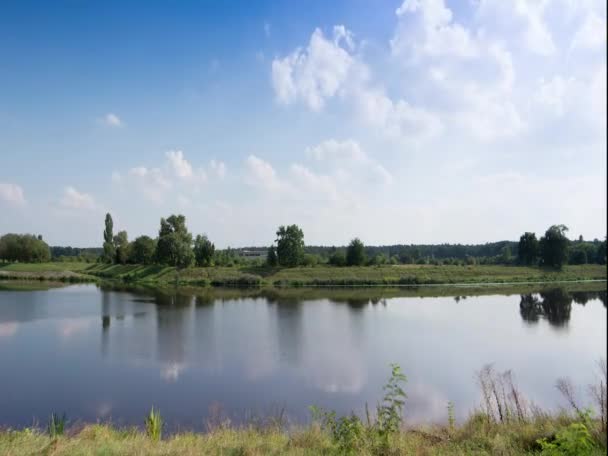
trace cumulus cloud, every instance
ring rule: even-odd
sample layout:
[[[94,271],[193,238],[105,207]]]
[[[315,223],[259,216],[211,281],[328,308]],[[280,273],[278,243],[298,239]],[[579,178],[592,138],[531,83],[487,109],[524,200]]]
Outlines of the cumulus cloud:
[[[191,178],[193,175],[193,170],[191,165],[184,157],[184,153],[180,150],[171,150],[166,152],[166,156],[173,171],[178,178],[187,179]]]
[[[64,208],[82,210],[92,210],[96,208],[96,204],[94,199],[91,195],[86,193],[80,192],[71,186],[67,186],[64,190],[63,196],[60,202]]]
[[[401,6],[396,10],[396,14],[399,19],[399,24],[395,35],[390,42],[393,53],[401,55],[406,53],[413,61],[422,56],[442,57],[447,56],[454,56],[467,58],[477,56],[478,52],[476,41],[471,37],[470,31],[461,25],[453,21],[452,11],[444,4],[443,0],[405,0]],[[407,16],[413,16],[414,20],[406,21]]]
[[[113,127],[123,127],[124,125],[123,121],[115,114],[113,113],[108,113],[104,116],[103,121],[103,122],[106,126]]]
[[[326,100],[340,93],[355,64],[355,60],[348,50],[352,45],[352,34],[342,26],[335,26],[333,32],[333,39],[327,39],[319,28],[315,29],[306,48],[298,48],[284,58],[275,58],[272,63],[272,81],[277,100],[283,104],[291,104],[297,101],[301,101],[316,112],[324,107]]]
[[[275,170],[270,163],[254,155],[249,155],[246,160],[247,181],[250,185],[261,188],[270,190],[279,188],[282,185]]]
[[[0,182],[0,200],[13,206],[20,206],[25,205],[26,201],[22,187],[16,184],[10,183],[6,183]]]

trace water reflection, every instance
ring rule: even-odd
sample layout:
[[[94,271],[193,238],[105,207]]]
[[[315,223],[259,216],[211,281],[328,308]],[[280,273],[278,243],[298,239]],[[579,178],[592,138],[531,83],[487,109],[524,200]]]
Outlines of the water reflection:
[[[570,319],[572,304],[573,302],[584,306],[589,300],[596,299],[600,299],[606,307],[606,292],[586,292],[578,291],[569,293],[564,288],[555,288],[549,290],[543,291],[537,294],[525,294],[521,295],[520,304],[520,314],[523,320],[531,324],[537,324],[540,318],[548,320],[549,324],[557,328],[563,327],[567,325]]]
[[[0,294],[0,365],[4,367],[0,380],[0,390],[18,392],[0,397],[0,425],[43,417],[59,407],[73,417],[92,421],[104,417],[138,423],[152,404],[161,408],[169,421],[181,425],[200,423],[210,405],[218,402],[234,422],[240,414],[286,405],[291,419],[308,419],[307,406],[314,404],[335,409],[340,413],[361,412],[366,402],[373,405],[381,395],[390,362],[399,362],[408,374],[408,418],[443,420],[447,399],[456,403],[458,412],[465,416],[479,396],[471,374],[490,361],[532,378],[540,376],[549,389],[557,377],[585,371],[585,363],[592,364],[605,349],[597,335],[605,334],[605,310],[606,292],[580,292],[556,287],[536,293],[467,297],[465,289],[456,290],[461,296],[412,296],[386,298],[385,291],[363,290],[266,290],[154,289],[87,286],[43,293]],[[74,390],[71,396],[49,397],[48,390]],[[567,364],[554,362],[553,355],[569,360]],[[546,321],[531,332],[526,325]],[[551,331],[569,325],[569,332]],[[541,370],[533,359],[544,359]],[[555,373],[552,368],[571,369]]]

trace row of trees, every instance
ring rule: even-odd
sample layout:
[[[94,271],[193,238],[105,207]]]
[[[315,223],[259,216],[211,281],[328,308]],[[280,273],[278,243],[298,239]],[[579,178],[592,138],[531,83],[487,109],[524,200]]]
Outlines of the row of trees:
[[[187,229],[185,215],[172,215],[167,218],[161,218],[159,234],[156,240],[144,235],[137,237],[134,241],[129,242],[127,232],[123,230],[114,235],[113,219],[109,213],[105,216],[105,228],[103,234],[104,241],[103,246],[103,261],[109,263],[116,263],[123,264],[128,263],[149,265],[150,264],[163,264],[183,268],[196,264],[198,266],[208,266],[212,264],[215,253],[215,247],[205,235],[198,235],[194,239]]]
[[[520,238],[518,246],[518,260],[520,264],[529,265],[538,265],[556,268],[561,268],[565,263],[576,264],[584,264],[591,263],[606,264],[606,240],[598,243],[593,243],[585,242],[581,237],[576,241],[570,241],[566,235],[568,228],[564,225],[552,225],[539,240],[536,238],[536,234],[532,232],[526,232]]]
[[[9,233],[0,237],[0,260],[14,262],[45,262],[50,260],[51,256],[49,247],[43,240],[41,235],[21,234],[15,234]]]
[[[545,267],[560,268],[566,263],[575,264],[597,263],[606,265],[606,241],[585,242],[581,237],[576,241],[570,241],[566,235],[568,228],[564,225],[552,225],[541,238],[537,239],[535,233],[527,232],[522,235],[518,244],[512,243],[505,243],[497,254],[491,257],[475,257],[466,255],[464,259],[452,258],[439,259],[419,257],[415,260],[405,251],[399,256],[387,256],[383,253],[366,247],[359,238],[353,239],[345,249],[332,249],[326,260],[328,264],[339,266],[356,266],[405,263],[436,264],[511,264],[539,265]],[[279,266],[292,267],[300,265],[313,265],[320,262],[320,257],[306,252],[303,231],[296,225],[278,227],[276,245],[268,248],[267,261],[268,266]],[[512,246],[516,249],[517,255],[513,255]]]

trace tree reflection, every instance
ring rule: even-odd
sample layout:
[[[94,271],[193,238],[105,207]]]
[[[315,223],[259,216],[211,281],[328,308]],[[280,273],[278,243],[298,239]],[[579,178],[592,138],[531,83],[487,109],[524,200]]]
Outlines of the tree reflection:
[[[521,295],[520,306],[520,315],[527,323],[537,323],[540,318],[544,318],[553,326],[558,327],[562,327],[566,325],[570,319],[572,296],[561,288],[556,288],[549,290],[540,292],[538,297],[533,294],[529,294]]]

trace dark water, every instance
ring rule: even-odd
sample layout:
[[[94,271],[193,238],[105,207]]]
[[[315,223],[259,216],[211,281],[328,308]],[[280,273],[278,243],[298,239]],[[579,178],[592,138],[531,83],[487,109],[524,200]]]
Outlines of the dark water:
[[[554,387],[557,378],[567,376],[580,387],[582,399],[588,383],[594,381],[596,362],[606,356],[606,292],[568,293],[560,289],[542,293],[481,296],[462,299],[451,297],[402,297],[371,300],[360,293],[326,299],[289,296],[251,297],[234,293],[199,296],[166,292],[102,290],[91,284],[39,291],[0,291],[0,426],[25,426],[45,422],[51,412],[65,412],[72,421],[110,420],[116,424],[139,424],[152,405],[159,407],[172,429],[203,428],[208,415],[229,417],[235,422],[279,413],[283,409],[292,422],[308,419],[308,406],[314,404],[344,412],[363,410],[366,400],[373,407],[388,376],[390,362],[399,363],[408,377],[405,416],[408,421],[445,422],[447,401],[454,402],[457,417],[465,417],[480,401],[474,373],[491,361],[498,370],[512,369],[521,390],[539,405],[554,408],[563,403]]]

